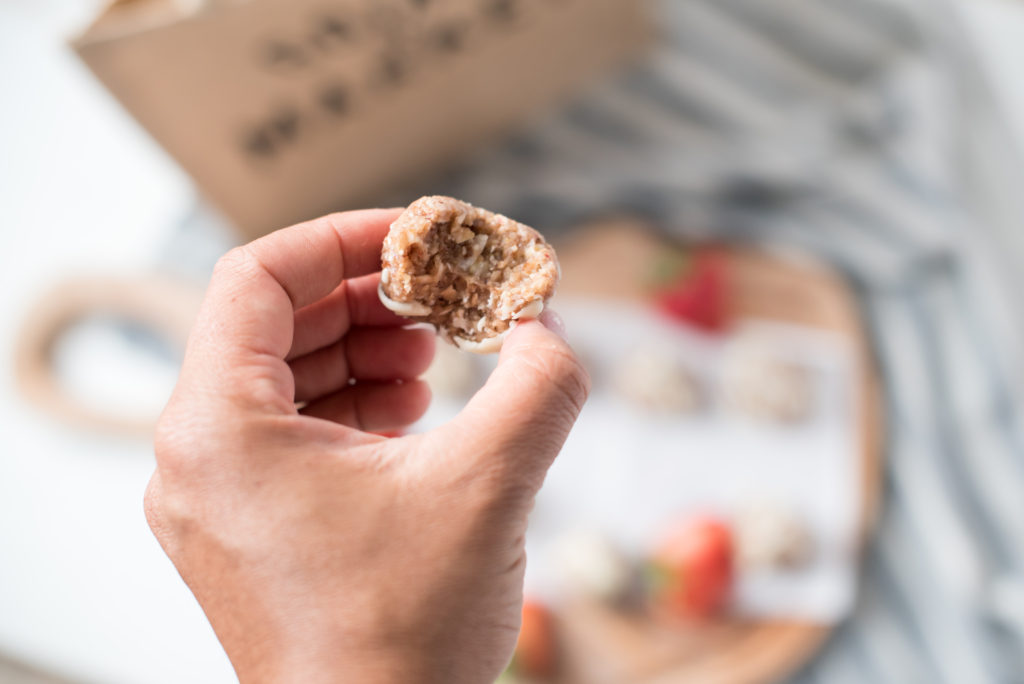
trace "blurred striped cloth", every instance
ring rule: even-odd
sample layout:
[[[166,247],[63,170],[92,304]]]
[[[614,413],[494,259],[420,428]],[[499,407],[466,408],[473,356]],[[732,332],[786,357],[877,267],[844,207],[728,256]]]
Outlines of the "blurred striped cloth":
[[[720,237],[804,248],[845,272],[860,296],[887,389],[887,483],[878,534],[868,549],[858,607],[818,657],[791,680],[802,684],[1024,682],[1024,435],[1022,431],[1018,294],[1012,274],[1015,223],[1024,218],[1020,167],[963,41],[953,9],[943,2],[906,0],[668,0],[658,5],[660,45],[650,58],[447,179],[445,191],[547,228],[623,209],[687,237]]]

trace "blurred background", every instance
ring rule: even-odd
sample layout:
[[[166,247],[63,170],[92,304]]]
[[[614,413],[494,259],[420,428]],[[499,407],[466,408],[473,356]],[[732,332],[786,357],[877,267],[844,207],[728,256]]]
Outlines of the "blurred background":
[[[566,278],[557,304],[595,378],[595,395],[543,492],[531,528],[526,633],[508,677],[519,682],[1024,682],[1024,316],[1017,300],[1023,282],[1024,5],[1017,0],[291,0],[0,0],[0,255],[0,682],[138,683],[229,682],[235,677],[197,605],[146,528],[140,497],[154,465],[148,431],[173,385],[184,336],[212,264],[228,248],[281,226],[341,208],[407,204],[421,194],[449,194],[536,226],[558,247]],[[438,399],[418,430],[444,420],[486,376],[489,362],[442,350],[429,377]]]

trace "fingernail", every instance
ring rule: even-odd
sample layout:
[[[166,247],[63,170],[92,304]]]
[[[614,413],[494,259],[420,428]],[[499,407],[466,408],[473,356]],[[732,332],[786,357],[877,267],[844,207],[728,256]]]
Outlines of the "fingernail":
[[[538,320],[548,329],[553,332],[565,341],[569,341],[567,335],[564,322],[560,315],[552,309],[548,308],[541,313]]]

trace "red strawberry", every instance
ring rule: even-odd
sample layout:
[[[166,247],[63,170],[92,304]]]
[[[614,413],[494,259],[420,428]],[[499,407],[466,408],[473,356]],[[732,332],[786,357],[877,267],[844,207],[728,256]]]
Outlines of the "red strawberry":
[[[649,565],[650,587],[655,604],[676,617],[696,619],[711,617],[720,611],[728,601],[733,577],[733,550],[732,535],[728,527],[719,520],[708,517],[699,517],[690,520],[675,529],[665,539]]]
[[[544,678],[552,676],[556,669],[557,655],[552,614],[544,604],[527,600],[523,603],[521,627],[509,672],[519,676],[530,678]]]
[[[711,332],[721,332],[727,323],[726,298],[726,263],[724,254],[715,250],[703,250],[696,254],[691,267],[682,278],[656,296],[658,308],[673,318]]]

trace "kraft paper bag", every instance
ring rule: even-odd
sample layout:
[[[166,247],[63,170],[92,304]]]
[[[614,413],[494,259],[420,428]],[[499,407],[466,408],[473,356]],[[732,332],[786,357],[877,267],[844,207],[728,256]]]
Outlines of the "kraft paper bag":
[[[353,207],[469,153],[544,107],[550,106],[642,46],[648,33],[642,3],[628,0],[120,0],[112,3],[73,44],[79,55],[105,85],[192,176],[203,193],[249,238],[325,212]]]

